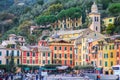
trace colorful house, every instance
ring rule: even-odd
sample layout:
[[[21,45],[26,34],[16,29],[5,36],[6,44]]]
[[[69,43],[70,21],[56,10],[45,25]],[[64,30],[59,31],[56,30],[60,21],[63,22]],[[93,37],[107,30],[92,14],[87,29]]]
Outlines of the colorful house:
[[[73,67],[74,65],[74,47],[73,43],[63,40],[57,39],[59,40],[56,39],[54,40],[50,42],[49,41],[49,46],[52,52],[52,63],[55,64],[60,64],[64,66],[68,66]]]
[[[33,66],[39,66],[40,62],[38,59],[39,55],[38,54],[38,48],[34,46],[34,48],[27,47],[25,46],[21,46],[20,50],[21,48],[21,61],[22,63],[20,64],[25,65],[33,65],[31,66],[35,65]],[[32,45],[32,47],[33,47],[33,46]]]
[[[43,66],[47,64],[52,64],[52,54],[47,42],[47,41],[42,40],[38,42],[38,50],[40,63],[40,66]]]
[[[50,57],[52,57],[50,48],[48,46],[47,42],[42,40],[43,41],[39,41],[38,44],[38,46],[27,46],[29,47],[23,46],[21,48],[22,56],[21,60],[22,58],[22,65],[28,65],[39,66],[43,66],[47,64],[51,64],[52,62],[52,58]]]
[[[52,24],[54,30],[55,29],[64,29],[62,30],[67,29],[74,29],[81,26],[82,24],[82,18],[81,17],[79,18],[75,18],[73,19],[67,18],[64,20],[59,20],[56,22]]]
[[[106,27],[110,24],[114,24],[115,18],[116,17],[108,17],[103,19],[104,24]]]

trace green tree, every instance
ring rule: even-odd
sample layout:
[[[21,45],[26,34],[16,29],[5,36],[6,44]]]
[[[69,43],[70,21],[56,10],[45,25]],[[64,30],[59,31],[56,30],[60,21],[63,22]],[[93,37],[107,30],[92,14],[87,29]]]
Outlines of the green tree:
[[[39,5],[43,5],[44,4],[44,0],[37,0],[37,2]]]
[[[62,10],[57,16],[57,18],[61,20],[67,18],[72,18],[70,19],[79,18],[81,15],[81,8],[79,7],[74,7],[64,10]]]
[[[115,29],[115,33],[120,33],[120,16],[119,16],[115,18],[115,23],[114,21]]]
[[[114,32],[115,28],[114,24],[109,24],[106,29],[106,33],[112,35]]]
[[[25,36],[26,36],[30,34],[30,27],[33,23],[30,21],[24,21],[21,25],[20,24],[18,29],[20,33],[20,35]]]
[[[28,35],[28,43],[31,44],[31,45],[36,43],[37,41],[37,37],[34,35]]]
[[[48,7],[48,11],[52,14],[56,14],[62,10],[63,9],[63,5],[59,3],[58,4],[54,4]]]
[[[120,3],[112,3],[108,8],[109,12],[113,15],[115,15],[115,16],[120,14]]]
[[[53,23],[57,20],[56,16],[54,15],[45,15],[41,16],[40,14],[40,16],[36,18],[36,23],[39,25],[47,26],[48,24]]]

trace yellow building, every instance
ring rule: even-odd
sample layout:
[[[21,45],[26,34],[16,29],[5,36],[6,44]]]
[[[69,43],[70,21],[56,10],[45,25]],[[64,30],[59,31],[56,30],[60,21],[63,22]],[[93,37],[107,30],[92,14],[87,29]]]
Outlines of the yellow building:
[[[105,39],[106,43],[105,45],[104,43],[103,52],[103,63],[104,73],[107,74],[111,74],[111,70],[113,65],[116,65],[116,52],[114,42],[114,40],[109,39],[111,38],[107,38]]]
[[[82,24],[82,18],[81,17],[79,18],[72,19],[68,18],[64,20],[59,20],[51,25],[54,27],[52,28],[57,29],[64,29],[62,30],[67,29],[74,29],[81,26]]]
[[[106,27],[110,24],[114,24],[115,18],[116,17],[107,17],[109,18],[104,18],[103,20],[104,24]]]
[[[74,43],[75,47],[74,45],[75,58],[75,66],[81,65],[82,61],[81,56],[81,52],[82,46],[81,41],[76,39]],[[79,39],[79,38],[78,37],[78,39]]]

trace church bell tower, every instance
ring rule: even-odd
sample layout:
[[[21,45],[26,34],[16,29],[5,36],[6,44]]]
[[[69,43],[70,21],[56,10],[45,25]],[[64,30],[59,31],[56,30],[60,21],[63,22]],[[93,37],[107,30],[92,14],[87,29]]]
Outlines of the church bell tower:
[[[91,20],[92,21],[90,26],[88,27],[92,30],[100,33],[101,31],[100,18],[100,13],[98,12],[98,8],[95,2],[94,2],[91,8],[91,13],[89,13],[89,16]]]

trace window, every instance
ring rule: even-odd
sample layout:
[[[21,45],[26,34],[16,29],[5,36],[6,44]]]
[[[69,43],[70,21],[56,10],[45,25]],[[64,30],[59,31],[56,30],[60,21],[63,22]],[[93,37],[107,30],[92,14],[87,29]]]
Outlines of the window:
[[[111,58],[113,58],[113,52],[111,52],[110,55]]]
[[[119,53],[118,51],[116,57],[119,57]]]
[[[119,45],[117,43],[117,49],[119,49]]]
[[[65,58],[67,58],[67,54],[65,54]]]
[[[57,58],[56,54],[54,54],[54,58]]]
[[[44,59],[42,63],[45,64],[45,60]]]
[[[112,49],[114,49],[114,45],[112,45]]]
[[[103,50],[103,46],[101,46],[101,50]]]
[[[70,60],[70,65],[72,65],[72,60]]]
[[[96,32],[98,29],[96,25],[96,27]]]
[[[70,58],[72,58],[72,54],[70,54]]]
[[[61,54],[59,54],[59,58],[61,58]]]
[[[54,50],[57,50],[57,47],[54,47]]]
[[[96,18],[95,16],[95,21],[97,21]]]
[[[104,54],[104,58],[108,58],[108,54]]]
[[[112,19],[109,19],[109,22],[112,22]]]
[[[19,59],[17,59],[17,64],[19,64]]]
[[[59,47],[59,50],[61,50],[61,47]]]
[[[62,29],[62,25],[61,23],[61,27]]]
[[[27,60],[27,64],[29,64],[29,60]]]
[[[67,63],[65,59],[64,63],[66,66]]]
[[[19,56],[19,51],[17,51],[17,56]]]
[[[107,46],[105,46],[106,51],[107,50]]]
[[[35,60],[34,61],[33,59],[32,64],[35,64]]]
[[[69,28],[69,23],[68,26]]]
[[[48,57],[50,57],[50,53],[48,53]]]
[[[2,64],[2,61],[0,59],[0,64]]]
[[[29,52],[27,52],[27,56],[30,56]]]
[[[109,47],[110,51],[111,49],[111,44]]]
[[[0,55],[1,57],[2,53],[0,50]]]
[[[99,19],[97,16],[97,21],[98,23]]]
[[[33,57],[35,57],[35,53],[33,51]]]
[[[64,49],[65,50],[67,50],[66,46]]]
[[[43,53],[43,57],[45,57],[45,53]]]
[[[6,60],[6,64],[9,64],[9,60],[7,58]]]
[[[11,56],[14,56],[14,51],[12,49]]]
[[[102,66],[102,61],[100,59],[100,66]]]
[[[70,47],[70,50],[72,50],[72,47]]]
[[[111,60],[111,66],[113,66],[113,62]]]
[[[77,66],[77,61],[76,64]]]
[[[76,23],[76,26],[78,26],[78,23]]]
[[[105,66],[106,68],[108,64],[106,60],[105,62]]]
[[[50,60],[48,60],[48,64],[50,64]]]
[[[6,54],[6,56],[9,56],[9,51],[7,49]]]

